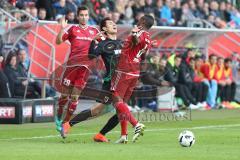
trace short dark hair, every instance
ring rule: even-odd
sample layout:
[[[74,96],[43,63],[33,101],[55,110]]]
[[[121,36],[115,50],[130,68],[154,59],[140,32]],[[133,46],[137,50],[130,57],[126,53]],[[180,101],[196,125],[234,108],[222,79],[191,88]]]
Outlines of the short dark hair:
[[[196,56],[195,57],[195,61],[199,60],[203,60],[203,57],[198,55]]]
[[[107,17],[105,18],[101,21],[99,26],[101,31],[105,31],[103,29],[103,27],[107,27],[106,26],[107,21],[112,20],[110,17]]]
[[[88,7],[83,5],[84,6],[79,6],[77,12],[78,15],[80,11],[87,10],[89,11]]]
[[[210,60],[212,57],[218,57],[214,54],[211,54],[209,57]]]
[[[224,63],[232,62],[233,61],[229,58],[225,58]]]
[[[217,60],[224,59],[223,57],[219,56],[217,59]]]
[[[175,59],[180,58],[178,59],[182,59],[182,56],[181,55],[177,55],[176,54]]]
[[[17,55],[15,51],[13,50],[12,52],[11,50],[7,57],[5,62],[5,66],[9,65],[11,60],[12,60],[12,57],[17,57]]]
[[[72,10],[67,10],[66,13],[67,16],[69,13],[74,13],[74,14],[76,13]],[[79,13],[78,11],[77,13]]]
[[[154,25],[154,20],[153,16],[146,14],[142,17],[145,21],[145,26],[148,30],[149,29]]]

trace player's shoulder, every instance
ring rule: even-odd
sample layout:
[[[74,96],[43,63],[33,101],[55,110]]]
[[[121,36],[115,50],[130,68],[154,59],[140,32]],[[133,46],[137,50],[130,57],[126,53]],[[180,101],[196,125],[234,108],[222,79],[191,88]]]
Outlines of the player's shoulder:
[[[144,30],[141,30],[143,31],[139,31],[142,32],[139,34],[145,37],[149,37],[150,36],[149,32],[148,32]]]
[[[69,24],[69,29],[78,29],[79,27],[79,26],[75,24],[71,24],[70,26]]]
[[[94,26],[88,26],[88,30],[92,30],[98,33],[99,32],[100,32],[98,28]]]

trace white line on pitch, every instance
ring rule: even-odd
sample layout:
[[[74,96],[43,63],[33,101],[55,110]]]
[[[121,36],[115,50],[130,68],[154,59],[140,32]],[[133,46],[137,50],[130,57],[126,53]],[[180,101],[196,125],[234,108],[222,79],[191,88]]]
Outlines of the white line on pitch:
[[[148,129],[144,131],[147,132],[153,132],[164,131],[179,130],[190,129],[194,130],[205,129],[215,129],[219,128],[221,129],[235,127],[240,127],[240,124],[228,124],[226,125],[216,125],[202,126],[186,128],[166,128],[152,129]],[[22,140],[27,140],[38,139],[42,139],[53,138],[60,137],[60,135],[49,135],[47,136],[43,136],[27,137],[12,138],[4,139],[0,139],[0,141],[5,141]],[[95,132],[93,133],[86,133],[72,134],[67,135],[69,136],[78,136],[93,135],[97,133]],[[108,134],[118,133],[121,131],[111,131],[113,132],[109,132]]]

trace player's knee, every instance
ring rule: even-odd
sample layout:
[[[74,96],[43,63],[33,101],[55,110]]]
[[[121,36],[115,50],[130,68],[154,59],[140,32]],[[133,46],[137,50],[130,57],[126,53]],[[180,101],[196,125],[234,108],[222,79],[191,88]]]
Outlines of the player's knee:
[[[78,95],[71,95],[71,101],[78,101],[79,97]]]
[[[104,107],[104,106],[105,105],[101,104],[95,107],[91,110],[92,116],[96,116],[100,114],[102,111]]]
[[[61,96],[58,101],[59,107],[64,107],[68,101],[68,96],[66,95],[61,95]]]

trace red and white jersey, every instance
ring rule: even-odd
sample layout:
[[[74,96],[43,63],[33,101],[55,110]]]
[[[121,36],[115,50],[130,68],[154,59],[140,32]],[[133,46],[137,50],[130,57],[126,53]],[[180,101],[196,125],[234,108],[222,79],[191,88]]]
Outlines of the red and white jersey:
[[[99,33],[99,30],[97,28],[90,26],[85,27],[87,28],[83,28],[77,25],[73,25],[68,29],[66,30],[62,37],[63,42],[64,41],[68,40],[71,44],[71,52],[69,56],[67,64],[69,65],[67,66],[79,65],[79,66],[83,65],[87,65],[89,62],[88,58],[88,54],[91,42],[95,36]]]
[[[124,44],[119,61],[116,71],[119,72],[123,72],[127,74],[135,76],[139,76],[140,70],[140,64],[143,59],[144,59],[145,55],[149,50],[151,47],[151,41],[149,33],[143,30],[142,30],[138,32],[137,35],[139,39],[139,43],[138,44],[134,46],[132,42],[133,41],[133,37],[132,35],[128,36]]]

